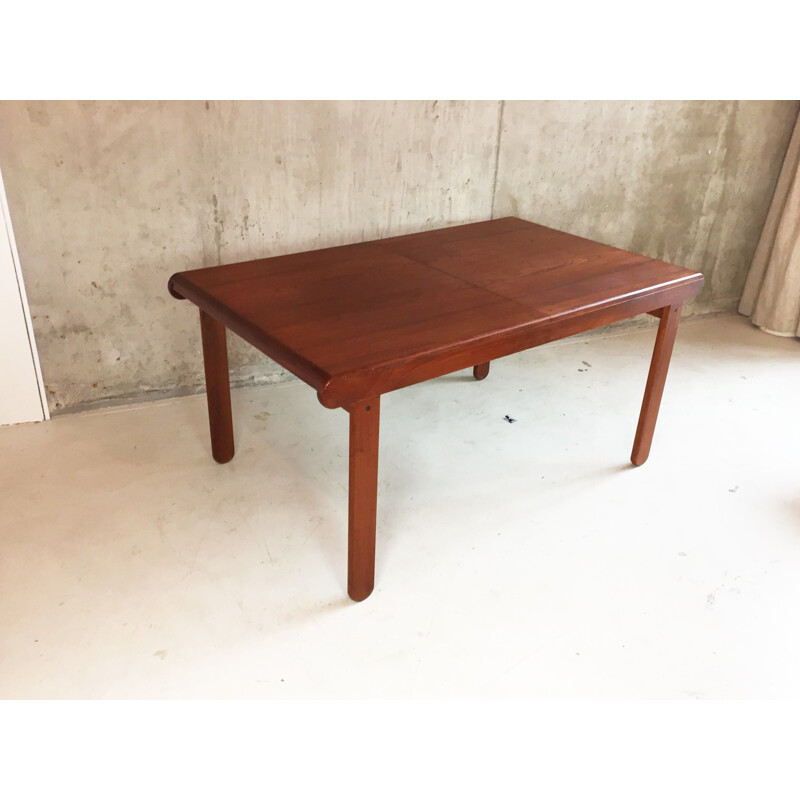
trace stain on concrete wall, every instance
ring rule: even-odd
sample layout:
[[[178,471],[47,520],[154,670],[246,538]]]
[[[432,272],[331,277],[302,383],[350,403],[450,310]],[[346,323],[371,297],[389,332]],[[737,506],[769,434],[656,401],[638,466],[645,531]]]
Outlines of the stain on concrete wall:
[[[707,281],[703,292],[686,310],[692,314],[735,309],[759,237],[798,110],[796,101],[723,101],[581,102],[544,101],[540,102],[506,102],[503,107],[497,181],[493,209],[494,216],[517,215],[576,234],[703,272]]]
[[[177,302],[165,292],[168,276],[178,270],[364,240],[490,217],[498,120],[497,102],[209,102],[0,102],[0,154],[51,411],[101,400],[203,386],[198,314],[191,304]],[[277,380],[287,376],[282,369],[233,335],[229,347],[233,381]]]
[[[704,271],[708,284],[697,311],[734,308],[763,222],[798,107],[794,102],[310,102],[0,102],[0,157],[52,412],[105,400],[203,388],[197,309],[168,296],[165,281],[174,271],[339,244],[512,214]],[[236,337],[230,336],[231,365],[234,382],[281,380],[287,373]]]

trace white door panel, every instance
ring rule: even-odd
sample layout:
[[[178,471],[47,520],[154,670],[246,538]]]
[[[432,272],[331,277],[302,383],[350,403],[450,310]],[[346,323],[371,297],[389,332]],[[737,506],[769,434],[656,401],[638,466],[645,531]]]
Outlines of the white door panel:
[[[2,212],[0,216],[0,425],[23,422],[39,421],[49,418],[43,391],[31,324],[8,211],[2,179],[0,173],[0,204]]]

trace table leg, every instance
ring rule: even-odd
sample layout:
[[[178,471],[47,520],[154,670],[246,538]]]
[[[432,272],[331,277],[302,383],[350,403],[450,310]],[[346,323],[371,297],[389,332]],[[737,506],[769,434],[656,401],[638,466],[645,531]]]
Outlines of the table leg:
[[[473,371],[473,375],[476,380],[482,380],[486,378],[489,372],[490,366],[490,362],[487,362],[474,366]]]
[[[657,417],[676,334],[680,317],[681,305],[672,305],[661,309],[660,322],[658,330],[631,457],[632,464],[641,466],[648,458]]]
[[[232,419],[228,361],[225,326],[200,309],[200,316],[210,433],[213,458],[220,463],[225,463],[231,460],[234,454],[234,443]]]
[[[354,601],[362,601],[370,595],[374,586],[378,460],[380,396],[360,403],[350,409],[349,514],[348,543],[348,594]]]

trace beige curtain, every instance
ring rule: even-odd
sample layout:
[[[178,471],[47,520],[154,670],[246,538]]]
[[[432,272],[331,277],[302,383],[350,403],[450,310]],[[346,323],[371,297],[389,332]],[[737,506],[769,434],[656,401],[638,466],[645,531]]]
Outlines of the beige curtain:
[[[767,217],[745,285],[738,312],[750,317],[753,323],[769,333],[784,336],[800,336],[800,117],[798,117]]]

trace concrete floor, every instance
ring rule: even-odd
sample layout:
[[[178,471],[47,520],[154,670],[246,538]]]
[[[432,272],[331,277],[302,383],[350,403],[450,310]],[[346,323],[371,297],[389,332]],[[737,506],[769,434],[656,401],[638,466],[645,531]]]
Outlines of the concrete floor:
[[[384,396],[382,411],[376,590],[359,605],[346,597],[347,414],[320,406],[313,391],[298,382],[234,391],[233,400],[238,453],[228,466],[211,461],[203,395],[58,417],[51,422],[0,428],[0,697],[7,698],[800,698],[800,493],[798,489],[800,344],[761,333],[739,316],[683,322],[679,334],[649,462],[636,470],[628,461],[655,331],[635,330],[556,343],[496,362],[483,383],[463,372]]]

